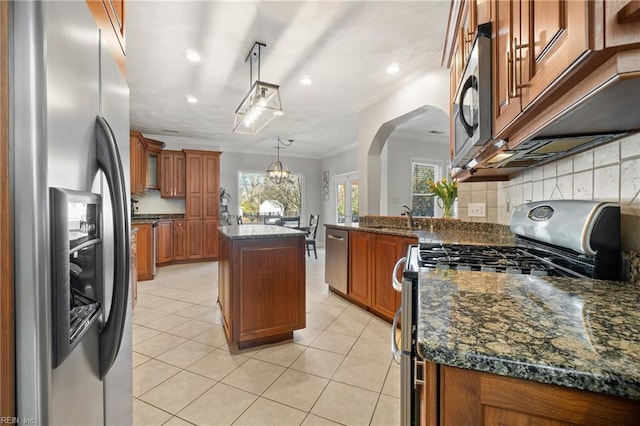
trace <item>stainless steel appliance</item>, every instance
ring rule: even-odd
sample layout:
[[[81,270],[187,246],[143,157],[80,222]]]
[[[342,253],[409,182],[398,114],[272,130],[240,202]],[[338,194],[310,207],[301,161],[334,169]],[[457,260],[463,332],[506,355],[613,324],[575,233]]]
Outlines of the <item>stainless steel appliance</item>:
[[[326,251],[325,274],[325,280],[328,285],[344,294],[348,293],[348,256],[349,250],[348,231],[329,228],[326,228]]]
[[[498,246],[425,243],[410,246],[406,255],[396,263],[392,280],[394,289],[402,292],[402,303],[394,319],[391,341],[394,358],[401,366],[401,415],[402,425],[418,424],[420,404],[416,386],[420,379],[417,366],[422,361],[416,347],[419,277],[420,268],[427,268],[500,273],[541,275],[618,280],[622,279],[620,245],[620,207],[613,203],[571,200],[556,200],[529,203],[518,206],[514,211],[510,223],[510,229],[516,236],[516,246]],[[395,332],[399,317],[402,321],[400,347],[396,343]],[[396,274],[404,264],[402,281],[397,281]]]
[[[453,167],[464,168],[472,168],[474,157],[492,139],[492,85],[491,62],[491,29],[490,24],[484,24],[478,27],[478,33],[472,49],[459,87],[455,95],[452,108],[454,131],[455,150],[454,154]]]
[[[129,290],[129,177],[125,170],[129,170],[129,89],[98,28],[86,2],[67,1],[57,2],[18,1],[10,5],[11,94],[12,148],[11,182],[14,228],[17,415],[26,422],[43,425],[123,425],[132,423],[131,304]],[[76,223],[68,209],[77,207],[85,213],[77,212],[83,223]],[[90,311],[86,316],[74,308]],[[79,326],[71,324],[72,319],[81,321]]]

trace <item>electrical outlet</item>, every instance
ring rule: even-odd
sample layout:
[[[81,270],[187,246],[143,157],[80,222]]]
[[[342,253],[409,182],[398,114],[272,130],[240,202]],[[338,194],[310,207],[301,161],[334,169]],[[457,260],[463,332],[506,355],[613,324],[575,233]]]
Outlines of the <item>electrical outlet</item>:
[[[486,204],[484,203],[471,203],[469,204],[468,205],[468,216],[471,217],[486,217]]]

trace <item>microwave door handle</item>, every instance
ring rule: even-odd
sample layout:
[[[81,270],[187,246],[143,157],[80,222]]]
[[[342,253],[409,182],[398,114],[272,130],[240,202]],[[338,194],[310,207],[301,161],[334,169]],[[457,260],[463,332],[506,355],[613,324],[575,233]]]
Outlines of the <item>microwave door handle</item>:
[[[472,74],[465,82],[460,92],[459,102],[460,108],[460,113],[459,115],[460,121],[466,133],[470,137],[472,137],[474,131],[477,127],[477,123],[469,123],[465,117],[464,102],[466,95],[469,90],[478,90],[478,83],[477,78]],[[473,111],[473,104],[471,107]]]
[[[116,139],[110,126],[103,117],[98,116],[96,120],[96,148],[98,164],[105,174],[110,193],[111,203],[113,207],[114,235],[114,245],[115,251],[113,292],[109,317],[99,336],[99,373],[101,380],[106,375],[115,361],[122,341],[126,316],[130,266],[129,229],[128,217],[126,213],[127,199],[124,173]]]

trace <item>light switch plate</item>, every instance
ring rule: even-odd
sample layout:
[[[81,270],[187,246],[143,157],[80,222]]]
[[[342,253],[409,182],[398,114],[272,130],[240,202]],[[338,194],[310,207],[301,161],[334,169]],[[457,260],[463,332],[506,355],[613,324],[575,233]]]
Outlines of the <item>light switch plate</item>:
[[[468,216],[471,217],[486,217],[486,204],[484,203],[469,203],[468,206]]]

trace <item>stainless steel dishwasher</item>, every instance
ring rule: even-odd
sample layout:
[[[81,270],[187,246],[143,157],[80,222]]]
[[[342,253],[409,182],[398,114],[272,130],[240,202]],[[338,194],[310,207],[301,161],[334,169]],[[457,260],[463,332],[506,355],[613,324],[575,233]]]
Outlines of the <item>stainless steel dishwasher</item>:
[[[326,248],[325,275],[325,282],[334,289],[344,294],[347,294],[348,272],[348,258],[349,254],[348,239],[348,231],[335,229],[327,227],[325,240]]]

